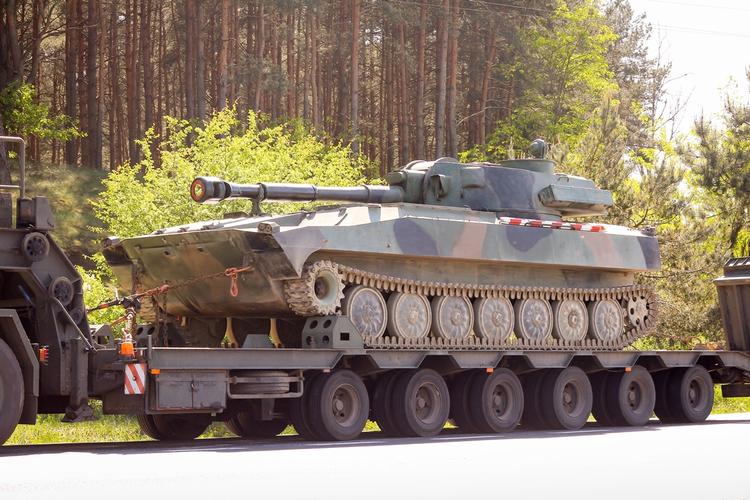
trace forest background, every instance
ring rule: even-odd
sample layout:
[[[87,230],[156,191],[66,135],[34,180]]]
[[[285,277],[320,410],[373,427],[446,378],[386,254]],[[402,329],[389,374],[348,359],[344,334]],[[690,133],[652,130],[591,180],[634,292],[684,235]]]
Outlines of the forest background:
[[[727,90],[724,111],[717,116],[696,118],[691,136],[677,136],[675,123],[685,103],[668,99],[665,90],[671,67],[660,55],[650,56],[646,47],[653,30],[643,15],[634,13],[627,0],[69,0],[4,0],[0,8],[0,134],[22,135],[27,141],[27,160],[37,165],[62,165],[105,181],[90,206],[100,220],[100,233],[129,236],[233,210],[231,205],[211,208],[188,203],[187,186],[195,175],[220,175],[238,182],[276,181],[345,184],[377,182],[384,174],[413,160],[453,156],[465,161],[492,161],[524,156],[530,141],[540,136],[552,144],[551,154],[563,172],[585,176],[613,193],[617,205],[603,221],[637,228],[657,227],[664,270],[637,278],[658,288],[662,303],[661,333],[720,342],[722,327],[712,282],[729,256],[750,255],[750,106],[745,95]],[[91,303],[113,295],[106,269],[90,264],[86,278]],[[15,168],[0,145],[0,183],[9,184]],[[686,344],[654,337],[641,344],[645,347]]]

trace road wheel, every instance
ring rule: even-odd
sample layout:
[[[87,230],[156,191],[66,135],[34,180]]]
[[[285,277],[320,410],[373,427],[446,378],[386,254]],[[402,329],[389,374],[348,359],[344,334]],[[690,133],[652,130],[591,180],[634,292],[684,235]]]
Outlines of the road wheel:
[[[316,383],[313,392],[310,397],[310,406],[309,411],[311,427],[322,439],[330,441],[342,441],[355,439],[362,431],[366,423],[369,411],[369,399],[366,387],[360,377],[350,370],[342,369],[323,374]]]
[[[524,398],[524,409],[522,414],[521,423],[524,429],[545,429],[549,427],[544,420],[541,405],[541,388],[545,378],[550,371],[546,369],[541,369],[524,375],[522,383],[522,387]]]
[[[19,421],[22,412],[24,401],[24,385],[22,372],[19,364],[15,356],[9,346],[2,340],[0,340],[0,445],[2,445],[13,433]]]
[[[381,430],[388,435],[394,437],[399,437],[401,435],[395,423],[392,405],[393,390],[399,377],[404,371],[399,370],[391,370],[380,377],[374,390],[371,404],[374,418]]]
[[[641,366],[634,366],[631,371],[625,371],[617,373],[613,373],[607,382],[606,394],[606,401],[608,412],[615,424],[619,426],[642,426],[648,422],[654,409],[656,398],[656,389],[652,378],[648,370]]]
[[[164,440],[168,439],[168,436],[164,434],[157,428],[152,415],[144,414],[137,414],[136,417],[138,423],[143,433],[149,437],[156,440]]]
[[[652,376],[655,384],[656,398],[654,412],[661,422],[667,424],[677,423],[677,421],[673,415],[668,398],[669,390],[669,381],[673,373],[674,369],[670,369],[657,372]]]
[[[397,424],[404,435],[415,437],[431,437],[440,433],[448,419],[450,407],[450,398],[448,388],[444,380],[438,373],[431,369],[409,370],[400,376],[394,390],[393,401],[393,408]]]
[[[307,440],[318,440],[323,439],[315,431],[312,427],[308,411],[310,401],[310,397],[318,380],[322,373],[316,373],[310,377],[309,382],[305,380],[304,390],[303,394],[297,398],[291,398],[289,401],[289,415],[291,423],[298,435]]]
[[[209,424],[205,419],[198,416],[166,415],[160,414],[152,415],[153,421],[159,432],[163,435],[162,440],[192,440],[200,436],[207,428]]]
[[[593,401],[592,402],[592,413],[597,422],[600,426],[607,427],[615,426],[616,424],[609,412],[607,397],[607,384],[612,373],[607,371],[603,371],[593,374],[590,378],[590,382],[592,386]]]
[[[671,413],[677,423],[696,423],[704,421],[712,411],[714,396],[713,382],[709,373],[703,366],[697,365],[690,368],[677,368],[670,377],[668,384],[667,398]]]
[[[474,423],[470,413],[470,391],[472,382],[479,372],[475,370],[468,370],[459,374],[454,380],[450,387],[450,417],[458,428],[463,432],[474,433],[481,432]]]
[[[275,419],[266,421],[262,420],[254,420],[249,412],[243,412],[224,423],[229,431],[243,438],[257,438],[262,439],[275,437],[285,430],[288,424],[285,420],[279,419]]]
[[[489,373],[479,373],[472,383],[469,397],[472,422],[482,433],[504,433],[515,429],[519,422],[523,413],[524,403],[523,389],[517,376],[510,370],[506,368],[501,368]]]
[[[573,430],[580,429],[586,422],[591,412],[593,399],[591,385],[585,373],[579,367],[569,367],[562,370],[551,370],[542,385],[540,396],[541,407],[545,422],[553,429],[564,429]]]

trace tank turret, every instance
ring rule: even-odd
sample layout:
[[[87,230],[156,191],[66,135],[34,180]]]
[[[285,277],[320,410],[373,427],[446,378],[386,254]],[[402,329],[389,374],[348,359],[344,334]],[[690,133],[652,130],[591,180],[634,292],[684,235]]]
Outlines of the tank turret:
[[[103,254],[124,287],[141,290],[179,284],[169,293],[167,302],[156,302],[156,320],[166,324],[170,343],[209,346],[227,335],[241,343],[247,333],[277,332],[284,346],[300,346],[305,320],[326,315],[347,315],[367,345],[389,338],[389,342],[429,342],[443,339],[459,346],[481,341],[513,346],[513,342],[589,346],[593,343],[607,349],[624,347],[653,327],[656,318],[655,297],[650,288],[633,284],[635,272],[660,269],[658,242],[652,230],[638,231],[619,226],[579,223],[564,218],[604,214],[613,204],[611,192],[598,189],[591,180],[555,172],[555,162],[544,157],[547,145],[537,141],[532,149],[534,157],[495,163],[462,163],[450,158],[413,162],[387,175],[383,186],[323,187],[306,184],[237,184],[206,176],[194,180],[189,194],[200,204],[244,197],[253,203],[253,217],[231,213],[224,219],[161,229],[150,235],[122,240],[109,238]],[[259,214],[260,201],[314,202],[337,203],[282,215]]]
[[[387,186],[321,187],[308,184],[282,184],[278,183],[238,184],[211,177],[199,177],[191,185],[191,196],[197,203],[213,203],[232,198],[246,198],[254,201],[285,202],[399,203],[399,202],[451,207],[465,207],[478,211],[494,212],[501,216],[539,218],[558,220],[564,217],[579,217],[605,214],[614,203],[610,191],[597,189],[592,181],[579,177],[554,173],[554,161],[543,157],[515,160],[507,160],[496,164],[486,163],[460,163],[452,158],[442,158],[435,161],[416,161],[386,175]],[[535,141],[535,151],[542,156],[546,150],[546,144]]]

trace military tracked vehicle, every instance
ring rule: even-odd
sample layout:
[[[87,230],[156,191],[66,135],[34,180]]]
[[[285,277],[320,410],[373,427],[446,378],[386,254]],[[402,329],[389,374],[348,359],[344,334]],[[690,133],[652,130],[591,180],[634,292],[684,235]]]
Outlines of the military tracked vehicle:
[[[388,175],[384,186],[326,187],[267,183],[240,185],[213,178],[196,178],[189,193],[197,203],[216,203],[229,198],[248,198],[250,214],[229,214],[223,219],[163,229],[142,237],[104,240],[104,254],[130,295],[101,306],[126,307],[124,337],[116,338],[108,325],[88,325],[83,312],[81,279],[51,239],[54,220],[44,198],[26,199],[21,185],[0,187],[20,190],[14,224],[9,194],[0,196],[0,246],[0,274],[5,284],[0,314],[0,390],[0,442],[6,442],[17,423],[32,424],[38,413],[64,413],[71,423],[93,418],[87,401],[101,398],[104,413],[135,414],[144,434],[163,441],[197,438],[213,420],[224,422],[230,431],[244,438],[269,438],[291,425],[307,440],[349,440],[357,437],[370,417],[390,436],[435,436],[449,419],[465,433],[501,433],[517,428],[578,429],[593,415],[600,426],[643,426],[654,412],[665,423],[703,422],[712,409],[714,384],[721,384],[725,396],[750,397],[750,259],[732,259],[717,282],[729,350],[641,351],[623,348],[655,328],[659,305],[651,288],[633,283],[635,273],[660,269],[657,238],[651,228],[642,231],[575,220],[603,213],[612,205],[612,196],[585,179],[556,172],[541,143],[535,143],[536,157],[495,163],[461,164],[449,158],[414,162]],[[263,201],[324,201],[332,204],[281,216],[260,213]]]

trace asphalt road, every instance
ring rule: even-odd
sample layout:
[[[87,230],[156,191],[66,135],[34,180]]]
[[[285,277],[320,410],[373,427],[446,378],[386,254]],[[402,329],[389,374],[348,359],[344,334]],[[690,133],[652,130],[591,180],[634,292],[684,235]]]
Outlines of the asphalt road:
[[[703,425],[662,425],[656,420],[644,428],[602,428],[590,423],[582,431],[556,432],[517,432],[496,436],[473,436],[447,430],[434,439],[389,439],[378,433],[368,433],[352,443],[307,443],[295,436],[283,436],[272,441],[249,442],[236,439],[206,439],[178,445],[157,442],[15,446],[0,447],[0,499],[117,499],[121,498],[304,499],[629,499],[750,499],[750,470],[748,463],[750,440],[750,414],[713,416]]]

